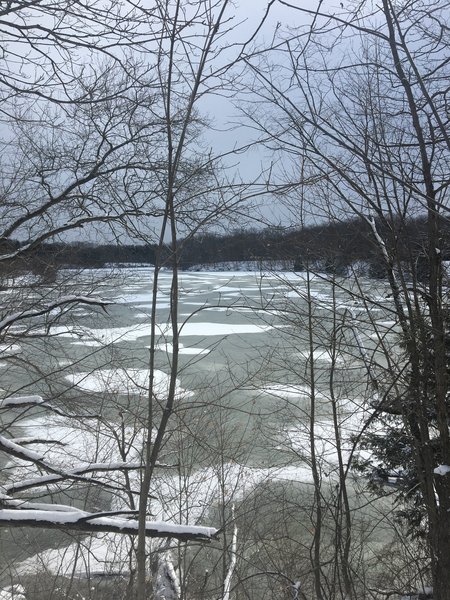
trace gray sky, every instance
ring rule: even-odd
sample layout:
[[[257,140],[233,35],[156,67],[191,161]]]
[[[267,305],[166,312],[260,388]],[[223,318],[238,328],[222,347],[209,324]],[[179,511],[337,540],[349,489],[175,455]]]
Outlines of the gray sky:
[[[231,152],[254,141],[256,133],[243,126],[239,113],[240,97],[230,98],[225,94],[206,94],[197,105],[200,111],[206,115],[212,126],[211,130],[206,130],[203,135],[204,149],[211,150],[213,154],[230,154],[223,160],[229,167],[229,177],[235,176],[246,182],[256,180],[261,173],[268,169],[273,158],[268,152],[261,149],[253,148],[233,156]],[[282,32],[292,28],[307,25],[311,20],[310,16],[282,5],[277,0],[273,3],[264,23],[258,30],[270,0],[237,0],[228,7],[228,16],[233,19],[229,23],[230,30],[225,41],[227,49],[219,58],[222,63],[232,61],[239,52],[242,43],[250,39],[259,30],[251,44],[247,48],[248,52],[254,47],[262,48],[270,47],[275,32]],[[262,214],[270,221],[276,224],[283,221],[283,214],[279,207],[271,199],[261,203],[263,207]],[[299,6],[314,10],[318,4],[318,0],[291,0],[293,4],[297,1]],[[326,0],[321,4],[322,10],[339,10],[333,0]],[[88,234],[77,231],[70,234],[71,239],[81,239],[86,235],[92,239],[97,233]],[[17,45],[19,55],[23,49]],[[10,47],[15,51],[14,42]],[[84,52],[79,52],[81,59]]]
[[[207,141],[216,153],[229,152],[252,142],[258,137],[258,133],[242,126],[242,116],[239,111],[239,105],[247,99],[245,95],[232,99],[216,95],[207,95],[200,103],[201,108],[216,129],[204,134]],[[270,47],[273,41],[275,32],[282,34],[310,24],[313,17],[285,6],[276,1],[272,6],[262,26],[248,49]],[[235,7],[235,19],[236,25],[230,35],[231,42],[239,44],[249,39],[258,28],[267,10],[268,0],[241,0]],[[253,180],[269,169],[274,157],[268,150],[254,147],[238,155],[230,155],[225,159],[225,163],[231,165],[230,174],[234,172],[244,181]],[[260,202],[263,217],[273,224],[288,223],[283,208],[271,198]],[[315,11],[320,3],[316,0],[291,0],[291,4]],[[342,12],[340,3],[333,0],[325,0],[321,5],[321,11]],[[232,52],[238,52],[235,47]]]

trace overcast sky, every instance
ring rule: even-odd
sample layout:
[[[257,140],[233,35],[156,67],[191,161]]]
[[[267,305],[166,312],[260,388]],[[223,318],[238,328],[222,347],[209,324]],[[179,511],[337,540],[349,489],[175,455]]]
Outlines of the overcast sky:
[[[275,33],[281,34],[289,29],[306,25],[311,22],[311,17],[302,12],[284,6],[277,0],[271,4],[270,11],[266,14],[270,0],[235,0],[229,7],[225,19],[230,29],[226,38],[227,50],[219,59],[222,63],[233,60],[242,48],[242,44],[252,38],[252,42],[246,47],[247,52],[255,47],[262,48],[270,47]],[[212,150],[213,154],[226,154],[253,141],[257,134],[239,123],[239,109],[241,97],[230,98],[225,94],[206,94],[197,106],[207,117],[213,128],[204,132],[204,148]],[[223,160],[230,168],[230,176],[235,175],[245,181],[253,181],[263,172],[268,169],[273,157],[265,150],[255,148]],[[269,200],[262,213],[269,222],[276,224],[283,222],[283,213],[273,201]],[[292,4],[298,3],[299,7],[314,10],[319,4],[319,0],[291,0]],[[321,4],[321,10],[328,11],[342,10],[334,0],[325,0]],[[73,232],[70,237],[77,240],[80,232]],[[17,45],[19,55],[23,49]],[[265,22],[260,25],[265,15]],[[15,49],[14,42],[10,48]]]
[[[242,121],[238,124],[240,119],[239,106],[242,102],[241,98],[231,99],[216,95],[208,95],[200,103],[201,109],[208,117],[211,123],[217,129],[206,132],[205,136],[216,153],[229,152],[254,141],[259,136],[256,132],[242,126]],[[271,7],[262,26],[248,50],[253,47],[264,48],[270,47],[276,32],[282,34],[294,29],[311,23],[312,16],[275,2]],[[268,0],[241,0],[235,4],[235,26],[230,34],[230,39],[238,45],[247,40],[257,31],[267,11]],[[268,151],[261,148],[253,148],[235,156],[231,155],[225,160],[232,166],[230,173],[236,172],[245,181],[252,180],[268,169],[273,158]],[[287,224],[282,207],[270,198],[261,202],[263,218],[274,224]],[[291,0],[291,4],[315,11],[319,4],[317,0]],[[340,3],[330,0],[325,0],[321,5],[321,10],[333,12],[341,11]]]

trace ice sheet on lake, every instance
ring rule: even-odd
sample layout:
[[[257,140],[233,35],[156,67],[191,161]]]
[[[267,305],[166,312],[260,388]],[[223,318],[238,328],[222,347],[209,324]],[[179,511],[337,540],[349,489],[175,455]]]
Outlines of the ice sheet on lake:
[[[218,476],[225,476],[225,489],[241,498],[259,484],[269,481],[291,481],[312,484],[311,470],[307,465],[309,430],[301,425],[288,429],[274,432],[274,444],[287,451],[291,461],[303,455],[306,461],[297,460],[295,464],[264,469],[230,463],[216,468],[210,467],[191,472],[184,481],[171,471],[164,475],[156,474],[153,492],[157,497],[151,508],[157,517],[177,521],[182,513],[185,522],[193,523],[205,516],[218,497]],[[52,572],[58,571],[61,564],[67,565],[69,574],[76,563],[77,572],[108,572],[123,564],[129,550],[128,541],[121,536],[110,534],[91,537],[92,547],[81,551],[80,563],[75,562],[80,553],[75,544],[65,549],[50,550],[39,555],[35,562],[41,571],[44,563],[50,563]],[[67,446],[54,445],[50,453],[57,463],[73,465],[75,461],[87,461],[117,460],[114,437],[106,431],[89,432],[57,420],[55,426],[43,421],[36,424],[36,431],[42,434],[43,425],[49,438],[62,440]],[[71,384],[88,391],[102,392],[110,385],[121,393],[138,393],[147,387],[148,371],[140,369],[122,370],[105,369],[94,374],[87,372],[74,374],[67,379]],[[132,342],[150,334],[150,322],[133,326],[99,329],[59,327],[52,328],[52,332],[75,339],[72,343],[101,346],[109,343]],[[227,323],[223,314],[222,323],[196,322],[192,319],[182,326],[181,336],[224,336],[232,334],[249,334],[265,332],[275,328],[265,325]],[[218,293],[236,294],[242,288],[226,286],[232,273],[181,274],[183,281],[194,288],[193,298],[201,298],[200,294],[207,294],[211,302]],[[331,422],[323,420],[316,425],[317,447],[327,462],[333,465],[335,457]],[[261,392],[294,402],[310,398],[310,390],[305,386],[283,385],[270,385]],[[137,304],[147,308],[151,303],[150,294],[137,285],[123,291],[124,303],[134,304],[130,316]],[[294,274],[283,274],[283,279],[292,280],[293,286],[277,285],[278,279],[275,275],[264,280],[270,282],[265,290],[283,289],[297,298],[296,287],[302,295],[302,279]],[[166,324],[157,325],[160,336],[158,349],[170,353],[172,332]],[[243,282],[242,294],[259,290],[255,285],[255,274],[250,288],[244,274],[240,271],[232,283]],[[346,431],[357,429],[359,423],[344,416],[341,421]],[[180,354],[200,354],[208,350],[182,345]],[[143,432],[139,432],[133,444],[136,450],[129,457],[134,458],[142,446]],[[159,370],[157,377],[163,394],[167,387],[167,375]],[[124,509],[127,499],[118,494],[112,509]],[[319,300],[332,301],[330,296],[314,290],[313,295]],[[183,302],[183,306],[208,306],[208,302]],[[313,354],[316,360],[328,361],[326,349],[323,354]],[[162,288],[168,291],[169,275],[163,275]],[[167,307],[163,293],[158,308]],[[135,471],[131,476],[135,484],[139,478]],[[133,437],[135,430],[130,429],[129,438]],[[142,280],[142,272],[137,271],[137,277]],[[314,284],[317,291],[322,289],[319,284]]]
[[[331,351],[325,348],[323,349],[313,351],[313,361],[318,361],[330,363],[334,361],[337,362],[342,362],[343,360],[342,356],[337,356],[333,357]],[[307,351],[302,351],[298,354],[307,361],[310,361],[311,354]]]
[[[332,297],[328,294],[320,292],[316,292],[312,291],[310,294],[312,300],[316,302],[323,303],[327,304],[332,301]],[[307,293],[305,289],[301,288],[302,289],[298,289],[292,290],[283,295],[284,297],[294,299],[303,298],[301,299],[306,299]]]
[[[2,359],[18,355],[18,354],[22,353],[22,349],[20,345],[12,343],[1,343],[0,346],[0,358]]]
[[[243,467],[234,463],[226,463],[217,468],[211,467],[198,470],[185,480],[175,475],[155,478],[155,491],[159,498],[153,502],[152,510],[158,517],[168,521],[179,521],[181,514],[184,522],[195,522],[205,517],[217,498],[219,490],[226,491],[225,501],[238,500],[257,486],[268,481],[294,481],[300,483],[312,483],[312,476],[309,467],[291,466],[276,468],[261,468]],[[76,543],[64,548],[50,549],[32,557],[17,565],[17,572],[21,574],[41,572],[43,568],[51,573],[63,575],[72,573],[79,576],[98,574],[128,573],[130,564],[129,560],[131,545],[129,537],[111,533],[90,536],[81,543],[81,551]],[[149,547],[158,547],[159,541],[148,541]]]
[[[274,326],[250,324],[219,323],[203,322],[193,322],[189,321],[182,326],[181,333],[182,336],[224,336],[236,334],[236,335],[260,333],[274,329]],[[166,335],[171,335],[171,332],[165,332]]]
[[[339,437],[343,459],[346,465],[350,459],[355,446],[353,440],[360,433],[367,422],[368,414],[370,410],[352,400],[340,399],[339,404]],[[331,419],[316,418],[314,425],[314,447],[316,456],[321,463],[321,467],[328,476],[337,474],[336,468],[338,464],[338,458],[335,427]],[[295,426],[287,428],[280,434],[281,443],[278,448],[285,451],[293,451],[300,456],[309,456],[311,449],[311,428],[308,418],[298,422]],[[359,450],[359,455],[363,457],[369,457],[371,453]],[[382,430],[381,424],[378,430]]]
[[[103,392],[125,394],[139,394],[147,391],[149,384],[149,369],[102,369],[92,372],[83,372],[67,375],[65,379],[75,386],[86,391],[99,393]],[[168,390],[170,379],[169,375],[159,370],[155,370],[154,375],[154,387],[156,395],[165,395]],[[176,392],[177,396],[187,397],[192,396],[192,392],[189,392],[180,387],[177,379],[177,388]]]
[[[208,354],[211,350],[210,349],[206,349],[195,347],[186,347],[182,344],[179,344],[179,355],[204,355]],[[173,345],[167,342],[165,343],[161,343],[156,346],[156,350],[168,353],[169,354],[173,354]]]
[[[30,438],[48,439],[46,443],[33,444],[33,448],[46,453],[46,460],[65,469],[70,469],[85,464],[118,461],[122,460],[117,444],[109,428],[103,426],[101,430],[86,428],[86,424],[82,421],[78,425],[72,420],[67,420],[61,417],[50,417],[46,416],[32,419],[21,424],[25,434]],[[139,451],[142,447],[143,433],[135,435],[134,429],[127,427],[124,432],[125,439],[131,448],[127,459],[131,461],[136,460]],[[23,466],[16,470],[20,476],[14,479],[21,482],[30,478],[34,468]]]
[[[15,584],[0,590],[0,600],[26,600],[25,590],[21,584]]]
[[[72,544],[67,547],[51,549],[35,555],[17,565],[17,572],[22,575],[42,572],[45,568],[47,572],[64,576],[72,573],[79,576],[90,576],[110,574],[118,575],[128,572],[129,564],[127,558],[131,549],[131,543],[128,536],[109,533],[100,535],[92,535],[79,543]]]
[[[52,327],[49,333],[76,340],[71,343],[75,345],[98,346],[114,344],[124,342],[132,342],[151,334],[151,328],[149,322],[145,322],[123,327],[96,329],[81,327],[74,328],[67,326]],[[178,325],[181,336],[220,336],[262,333],[275,328],[272,326],[247,323],[243,324],[187,321]],[[169,324],[161,323],[156,326],[157,336],[173,337],[173,333]]]
[[[265,394],[277,397],[277,398],[284,399],[300,398],[309,399],[311,391],[309,387],[300,385],[290,385],[274,384],[269,386],[264,387],[261,391]]]

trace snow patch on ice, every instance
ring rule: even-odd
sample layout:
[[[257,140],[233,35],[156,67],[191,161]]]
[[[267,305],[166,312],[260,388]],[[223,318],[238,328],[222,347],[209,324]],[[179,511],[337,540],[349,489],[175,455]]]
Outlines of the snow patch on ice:
[[[330,363],[334,361],[337,362],[342,362],[342,357],[333,357],[331,351],[327,349],[323,349],[319,350],[314,350],[312,355],[313,357],[313,361],[320,361]],[[311,356],[310,352],[306,351],[302,351],[298,354],[308,361],[309,361]]]
[[[140,338],[150,336],[151,330],[149,323],[144,322],[124,327],[97,329],[82,327],[73,328],[65,326],[52,327],[50,331],[52,335],[77,339],[71,344],[75,345],[100,346],[135,341]],[[274,329],[274,327],[266,325],[223,323],[199,322],[188,321],[177,325],[181,336],[220,336],[262,333]],[[161,323],[156,326],[158,336],[173,337],[173,331],[169,324]]]
[[[13,344],[4,343],[0,344],[0,358],[3,359],[10,357],[15,356],[21,353],[22,353],[22,349],[20,345],[16,344]]]
[[[1,590],[0,591],[0,600],[26,600],[25,590],[21,584],[15,584]]]
[[[149,369],[102,369],[94,372],[84,372],[67,375],[66,380],[83,390],[98,393],[104,392],[126,394],[139,394],[148,390],[149,384]],[[157,395],[166,395],[169,387],[170,378],[167,374],[159,370],[154,370],[154,390]],[[194,395],[179,386],[179,382],[177,380],[177,395],[185,398]]]
[[[236,334],[237,335],[258,333],[262,333],[274,329],[274,327],[266,325],[244,324],[222,323],[198,322],[189,322],[184,324],[181,330],[181,335],[186,336],[224,336]],[[166,333],[166,335],[170,335],[170,333]]]
[[[296,385],[287,385],[276,384],[264,387],[261,391],[265,394],[277,397],[277,398],[284,399],[301,398],[308,399],[311,393],[310,388],[306,386]]]
[[[204,355],[208,354],[212,350],[193,347],[186,347],[180,343],[179,346],[179,355]],[[169,354],[173,354],[173,345],[167,342],[156,345],[156,350],[158,350]],[[149,348],[149,346],[146,347]]]

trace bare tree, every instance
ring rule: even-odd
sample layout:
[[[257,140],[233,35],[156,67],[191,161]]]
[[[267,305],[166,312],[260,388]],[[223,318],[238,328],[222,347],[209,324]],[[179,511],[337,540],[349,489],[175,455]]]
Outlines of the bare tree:
[[[300,8],[288,2],[280,3],[303,13],[310,21],[304,29],[279,39],[270,51],[266,63],[249,58],[248,63],[259,83],[256,90],[262,103],[269,108],[267,114],[249,108],[246,113],[252,124],[263,132],[261,141],[282,154],[301,158],[302,172],[284,183],[294,189],[299,182],[309,181],[310,189],[306,195],[312,215],[321,218],[340,218],[356,214],[370,225],[370,240],[384,267],[393,299],[393,313],[405,352],[400,361],[389,361],[382,380],[367,378],[376,396],[379,385],[383,390],[378,411],[396,413],[410,451],[425,513],[435,598],[448,598],[448,541],[449,537],[448,482],[444,474],[448,460],[448,353],[446,347],[448,313],[443,264],[447,250],[444,225],[448,215],[448,117],[445,101],[448,73],[448,28],[444,4],[437,2],[426,8],[416,2],[400,7],[387,1],[377,8],[365,3],[355,11],[344,9],[335,13]],[[423,239],[409,239],[405,247],[403,234],[407,224],[417,217],[427,220],[427,233]]]
[[[2,358],[17,364],[18,341],[32,344],[41,339],[71,306],[97,306],[104,309],[111,303],[95,296],[92,292],[61,294],[61,277],[57,287],[46,287],[32,281],[32,295],[27,281],[31,258],[43,242],[55,240],[71,230],[102,225],[114,233],[149,231],[149,227],[140,225],[138,220],[161,216],[160,255],[164,249],[168,221],[176,232],[174,190],[182,175],[192,184],[202,168],[183,156],[187,131],[193,122],[192,99],[184,116],[164,98],[164,74],[153,65],[146,66],[136,57],[143,48],[139,27],[145,25],[145,40],[157,45],[168,23],[155,9],[155,23],[152,11],[93,4],[78,13],[70,3],[9,3],[2,15],[2,26],[9,43],[3,62],[2,112],[5,124],[2,158],[2,266],[6,284],[15,294],[4,303],[1,324]],[[93,513],[65,505],[15,498],[15,494],[31,494],[31,490],[70,486],[75,482],[127,494],[131,501],[135,493],[127,479],[129,470],[148,471],[150,463],[97,463],[93,458],[69,468],[47,458],[47,452],[30,449],[45,440],[32,438],[23,443],[14,434],[14,425],[38,408],[82,420],[80,415],[39,394],[22,393],[30,384],[13,382],[2,401],[2,453],[32,466],[26,485],[8,482],[2,495],[2,523],[10,527],[23,526],[70,529],[88,532],[103,531],[137,534],[134,519],[138,507]],[[214,530],[150,525],[144,511],[140,518],[140,535],[186,539],[209,536]],[[168,158],[161,144],[176,135],[182,137],[174,169],[171,140]],[[99,473],[117,472],[116,466],[126,479],[118,486]],[[165,427],[163,423],[150,468],[154,470]],[[176,376],[169,385],[169,403],[174,401]],[[181,212],[187,202],[181,192],[176,199]],[[152,362],[150,398],[156,400]],[[86,418],[97,422],[102,416],[91,412]],[[156,296],[160,262],[154,276]],[[12,65],[14,61],[21,63],[16,75]],[[173,289],[172,301],[176,303],[177,289]],[[178,328],[175,310],[174,331]],[[132,47],[135,57],[127,56]]]
[[[5,284],[16,289],[16,300],[4,303],[1,325],[3,357],[23,367],[31,360],[29,353],[18,359],[16,342],[50,353],[52,344],[46,334],[79,336],[86,340],[86,329],[67,326],[69,307],[94,306],[112,311],[110,301],[94,294],[95,286],[74,277],[65,281],[69,293],[62,293],[63,275],[47,272],[47,281],[31,279],[33,295],[28,286],[30,265],[43,243],[59,241],[79,230],[119,239],[123,235],[157,247],[155,267],[148,285],[152,305],[148,326],[150,350],[146,368],[150,375],[137,387],[147,389],[147,405],[136,408],[136,428],[145,432],[139,457],[130,464],[128,460],[138,441],[112,435],[113,448],[107,458],[99,452],[71,468],[51,461],[52,451],[41,450],[44,440],[37,438],[21,443],[14,434],[14,424],[36,410],[49,410],[83,422],[82,428],[93,432],[100,448],[105,427],[103,414],[69,409],[70,395],[107,360],[100,349],[89,354],[87,371],[71,373],[73,388],[59,387],[60,366],[48,373],[39,360],[33,361],[33,381],[13,382],[3,401],[5,416],[2,450],[7,455],[31,464],[27,483],[7,482],[4,495],[3,523],[39,527],[72,529],[85,532],[136,533],[135,521],[138,517],[137,566],[138,598],[147,594],[149,554],[156,549],[145,541],[150,537],[209,540],[217,530],[193,525],[158,525],[150,520],[158,460],[171,435],[170,423],[179,400],[180,350],[179,267],[184,239],[240,207],[245,188],[235,181],[227,182],[220,173],[220,158],[201,146],[201,101],[207,93],[220,93],[224,74],[233,62],[226,37],[231,28],[232,6],[229,1],[158,2],[150,9],[130,3],[93,4],[76,7],[66,2],[10,2],[0,25],[9,41],[2,72],[3,160],[1,255]],[[118,510],[89,511],[51,502],[34,504],[29,496],[85,484],[117,497]],[[167,386],[160,390],[161,344],[168,340],[158,327],[157,312],[162,276],[170,268],[169,317],[163,329],[172,340],[163,368],[168,372]],[[111,411],[111,380],[101,405]],[[15,56],[21,67],[16,78],[11,65]],[[110,366],[111,379],[123,374],[121,369]],[[44,388],[46,393],[28,393],[34,384]],[[124,420],[116,414],[114,424],[123,428]],[[129,369],[129,379],[139,379],[139,373]],[[29,495],[24,503],[16,497]]]

